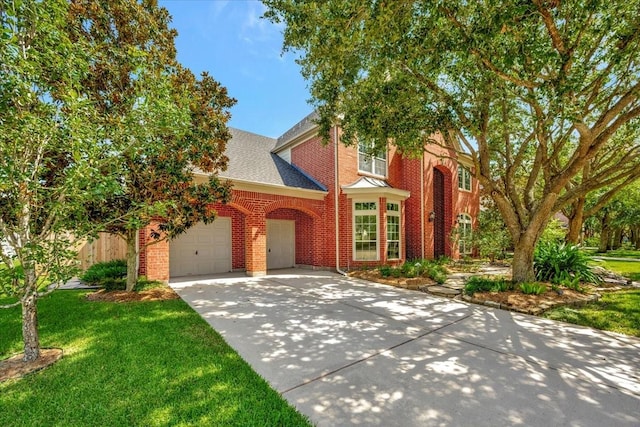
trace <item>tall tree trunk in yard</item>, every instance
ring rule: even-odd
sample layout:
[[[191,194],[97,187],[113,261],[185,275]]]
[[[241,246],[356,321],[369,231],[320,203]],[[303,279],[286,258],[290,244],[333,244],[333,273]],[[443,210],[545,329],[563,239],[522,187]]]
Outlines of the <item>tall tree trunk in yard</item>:
[[[605,253],[609,249],[610,243],[609,245],[610,239],[610,231],[608,227],[604,228],[604,226],[601,230],[600,237],[598,252]]]
[[[528,236],[529,233],[524,233],[514,247],[514,255],[512,263],[512,278],[514,282],[519,283],[535,281],[535,274],[533,266],[533,259],[535,248],[535,240]]]
[[[572,208],[569,216],[568,214],[569,224],[569,228],[566,237],[567,242],[575,244],[579,243],[580,237],[580,233],[583,225],[584,219],[584,208],[586,200],[586,197],[582,197],[572,204]]]
[[[552,215],[551,210],[552,205],[555,201],[552,196],[548,196],[526,223],[522,219],[506,198],[500,197],[494,197],[497,206],[501,213],[510,235],[512,243],[514,244],[514,254],[512,264],[512,280],[516,283],[535,282],[535,275],[533,263],[535,248],[538,241],[539,237],[546,226]]]
[[[599,244],[598,251],[602,253],[607,252],[610,246],[610,233],[609,216],[608,212],[605,212],[601,220],[601,227]]]
[[[611,249],[615,250],[620,248],[622,243],[622,233],[623,231],[621,227],[617,227],[614,229],[613,236],[613,240],[611,245]]]
[[[133,291],[138,279],[137,260],[136,236],[138,231],[128,229],[126,232],[125,238],[127,249],[126,254],[127,270],[126,287],[126,291],[129,292]]]
[[[24,355],[23,360],[26,362],[34,361],[38,359],[40,355],[40,349],[37,314],[37,286],[34,268],[29,266],[25,266],[24,271],[25,277],[24,279],[27,290],[22,299],[22,328],[24,347]]]

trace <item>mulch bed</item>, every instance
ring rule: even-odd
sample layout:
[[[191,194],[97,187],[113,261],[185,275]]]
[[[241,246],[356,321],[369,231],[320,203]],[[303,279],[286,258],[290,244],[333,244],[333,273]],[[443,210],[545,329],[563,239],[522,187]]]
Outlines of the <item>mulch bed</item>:
[[[529,314],[538,315],[552,308],[563,306],[580,306],[593,301],[597,301],[601,296],[596,293],[582,293],[569,289],[562,289],[562,295],[550,289],[541,295],[525,294],[517,290],[501,292],[477,292],[473,296],[463,295],[463,299],[469,302],[491,306],[497,308]]]
[[[412,290],[418,290],[421,286],[428,285],[434,285],[438,283],[429,278],[424,277],[406,278],[383,277],[378,269],[370,269],[368,270],[356,270],[349,273],[349,276],[375,282]]]
[[[118,303],[125,302],[160,301],[178,299],[179,295],[175,293],[175,291],[169,287],[159,287],[137,292],[117,291],[110,291],[100,290],[89,294],[85,297],[89,301],[118,302]]]
[[[40,356],[37,360],[30,362],[23,361],[24,352],[10,358],[0,361],[0,383],[12,379],[16,379],[45,368],[53,364],[63,357],[63,350],[61,349],[54,348],[52,349],[40,349]]]

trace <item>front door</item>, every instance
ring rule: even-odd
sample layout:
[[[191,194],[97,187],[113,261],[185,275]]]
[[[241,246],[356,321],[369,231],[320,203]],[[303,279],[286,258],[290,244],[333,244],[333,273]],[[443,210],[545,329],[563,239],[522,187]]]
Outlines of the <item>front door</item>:
[[[445,246],[445,201],[444,186],[445,180],[444,175],[439,169],[433,169],[433,188],[434,208],[433,210],[435,215],[433,223],[434,227],[434,259],[446,255]]]
[[[271,220],[267,219],[267,269],[276,269],[293,267],[295,263],[295,221],[291,220]]]

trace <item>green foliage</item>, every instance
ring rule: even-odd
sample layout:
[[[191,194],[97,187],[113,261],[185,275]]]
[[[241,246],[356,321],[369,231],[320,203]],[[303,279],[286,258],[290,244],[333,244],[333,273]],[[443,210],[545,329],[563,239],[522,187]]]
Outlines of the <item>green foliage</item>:
[[[447,277],[447,271],[445,267],[446,260],[441,259],[435,260],[420,259],[405,262],[401,267],[394,267],[387,265],[378,266],[378,269],[382,277],[406,278],[427,277],[441,284],[445,282]]]
[[[575,290],[575,291],[583,293],[585,292],[585,290],[581,285],[581,276],[577,274],[574,278],[567,277],[559,281],[559,283],[569,289]]]
[[[392,269],[395,268],[388,265],[383,265],[379,267],[378,268],[379,272],[380,272],[382,277],[390,277],[392,273]]]
[[[126,260],[111,260],[113,261],[102,262],[94,264],[85,271],[81,277],[81,280],[86,283],[92,285],[98,284],[105,279],[119,279],[126,277],[127,271]]]
[[[640,337],[640,290],[635,289],[630,291],[610,292],[604,293],[599,301],[580,307],[562,307],[550,310],[545,313],[544,317],[552,319],[609,331]]]
[[[1,407],[0,426],[176,426],[180,425],[209,426],[310,426],[308,420],[294,409],[275,391],[196,313],[181,300],[127,303],[89,302],[85,299],[86,291],[57,291],[40,301],[40,319],[47,333],[43,335],[43,346],[65,349],[64,357],[52,367],[19,380],[0,383]],[[17,307],[11,310],[0,311],[0,360],[21,350],[19,311]]]
[[[565,240],[566,232],[566,226],[559,220],[553,217],[548,223],[541,235],[539,241],[541,244],[552,243],[559,243]]]
[[[176,62],[175,32],[169,28],[170,16],[164,8],[159,8],[155,2],[141,2],[134,0],[115,0],[101,3],[97,8],[94,0],[76,0],[71,8],[69,18],[72,36],[101,51],[92,61],[90,71],[83,80],[84,93],[95,105],[98,111],[109,118],[107,129],[111,140],[135,142],[135,146],[123,152],[121,167],[117,172],[122,178],[120,191],[103,201],[87,205],[86,215],[96,222],[107,224],[100,230],[119,235],[131,243],[136,239],[137,231],[159,220],[158,226],[151,232],[147,243],[174,237],[201,221],[208,223],[215,219],[216,211],[210,208],[213,203],[230,201],[230,183],[218,179],[216,175],[227,167],[226,142],[232,137],[226,124],[230,117],[229,110],[236,102],[227,95],[227,90],[205,72],[198,78]],[[196,182],[193,178],[195,169],[209,175],[208,179]],[[129,253],[126,260],[132,263],[136,255]],[[128,277],[128,285],[133,286],[136,277]],[[128,271],[135,276],[135,268]],[[118,43],[111,45],[115,37]],[[127,19],[114,19],[123,16]]]
[[[528,294],[539,295],[546,292],[547,291],[547,287],[543,284],[533,282],[535,283],[522,283],[519,285],[520,289],[524,294]]]
[[[563,242],[552,242],[541,242],[536,248],[534,255],[534,269],[537,280],[558,283],[565,281],[572,282],[576,277],[583,281],[591,283],[597,283],[601,280],[591,271],[589,264],[589,257],[575,245],[567,244]]]
[[[640,0],[596,2],[584,0],[569,2],[472,2],[461,0],[438,0],[427,2],[326,0],[318,3],[287,0],[265,0],[267,19],[284,25],[284,47],[300,53],[299,63],[319,114],[318,124],[325,140],[339,117],[343,143],[354,145],[359,139],[373,142],[375,151],[385,149],[390,140],[405,153],[421,155],[433,147],[460,147],[471,154],[475,176],[497,205],[514,246],[514,281],[528,281],[532,275],[531,257],[538,236],[551,215],[596,188],[638,175],[637,141],[640,134],[640,97],[636,96],[640,79],[638,15]]]
[[[511,244],[511,240],[506,227],[500,213],[489,198],[484,197],[482,201],[484,208],[480,211],[478,228],[473,235],[473,244],[478,250],[480,257],[485,258],[489,258],[492,262],[498,259],[504,258],[504,254],[506,250]]]
[[[470,295],[479,292],[504,292],[513,289],[513,283],[508,281],[503,278],[491,278],[480,276],[473,276],[466,282],[464,290],[465,294]]]
[[[3,2],[0,8],[0,55],[2,66],[0,82],[0,192],[2,199],[0,206],[0,257],[7,268],[1,290],[17,298],[27,316],[23,325],[25,358],[32,361],[39,356],[39,341],[37,316],[37,299],[42,295],[42,283],[63,283],[78,273],[76,243],[95,232],[94,226],[83,213],[87,203],[100,204],[119,191],[122,182],[116,172],[122,163],[124,148],[133,148],[131,141],[113,140],[106,130],[107,120],[85,94],[83,82],[89,72],[90,65],[101,52],[108,50],[105,46],[95,49],[70,35],[67,19],[71,2],[64,0]],[[8,256],[4,242],[15,255]]]
[[[125,260],[114,260],[112,261],[97,263],[88,268],[86,272],[81,276],[81,280],[88,284],[103,287],[106,291],[122,290],[126,290],[126,285],[127,265]],[[140,277],[137,282],[134,288],[135,291],[141,291],[150,289],[165,285],[161,282],[147,280],[146,277]]]

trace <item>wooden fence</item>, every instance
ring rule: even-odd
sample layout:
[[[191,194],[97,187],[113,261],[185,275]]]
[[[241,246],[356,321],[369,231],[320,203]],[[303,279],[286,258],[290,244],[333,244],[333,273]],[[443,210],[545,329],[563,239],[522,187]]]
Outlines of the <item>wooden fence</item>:
[[[99,262],[109,261],[117,259],[125,259],[126,255],[126,242],[119,236],[106,233],[99,233],[99,238],[91,242],[85,243],[80,249],[78,257],[83,271],[92,265]]]

